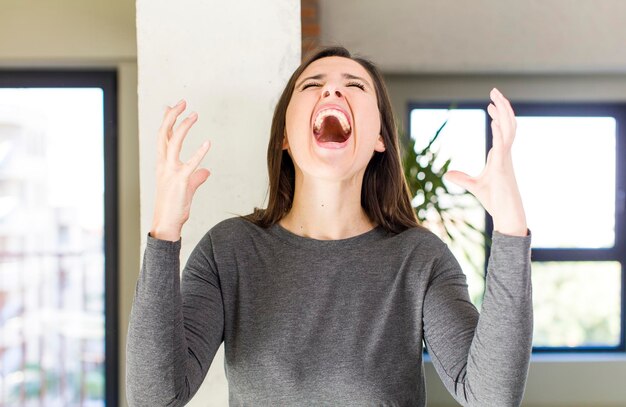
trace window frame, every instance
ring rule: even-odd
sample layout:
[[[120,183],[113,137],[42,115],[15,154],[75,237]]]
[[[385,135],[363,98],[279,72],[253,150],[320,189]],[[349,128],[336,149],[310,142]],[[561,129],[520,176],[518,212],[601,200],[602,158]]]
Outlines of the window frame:
[[[616,132],[615,239],[614,248],[586,249],[576,249],[531,248],[531,261],[543,262],[550,261],[560,262],[567,261],[618,261],[621,265],[620,343],[616,346],[543,347],[533,346],[532,353],[626,353],[626,102],[535,102],[511,100],[511,104],[517,117],[527,116],[558,117],[585,117],[608,116],[614,117],[617,123]],[[483,101],[445,102],[440,101],[432,102],[423,101],[421,102],[408,102],[407,109],[408,130],[405,137],[411,138],[411,111],[415,109],[479,109],[485,111],[487,119],[485,125],[486,146],[485,159],[492,146],[492,134],[489,115],[487,111],[488,102]],[[485,210],[485,232],[492,233],[493,227],[493,219]],[[487,275],[487,261],[490,255],[490,249],[485,243],[485,262],[483,270]]]
[[[117,70],[87,69],[82,70],[70,69],[0,69],[0,88],[100,88],[103,92],[103,129],[104,177],[104,235],[105,309],[105,405],[118,405],[119,389],[119,356],[118,275],[119,263],[117,242],[118,236],[118,112]]]

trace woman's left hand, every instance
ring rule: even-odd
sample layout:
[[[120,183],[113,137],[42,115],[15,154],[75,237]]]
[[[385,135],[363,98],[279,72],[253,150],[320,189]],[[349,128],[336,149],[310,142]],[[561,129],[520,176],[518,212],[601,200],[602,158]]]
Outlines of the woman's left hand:
[[[512,159],[511,150],[516,131],[516,119],[512,108],[509,102],[495,87],[490,93],[492,102],[488,107],[488,112],[492,120],[493,145],[488,154],[485,167],[479,177],[472,177],[463,172],[451,170],[444,175],[444,179],[462,187],[474,195],[493,218],[494,230],[504,234],[516,236],[527,236],[527,227],[525,214],[515,176]]]

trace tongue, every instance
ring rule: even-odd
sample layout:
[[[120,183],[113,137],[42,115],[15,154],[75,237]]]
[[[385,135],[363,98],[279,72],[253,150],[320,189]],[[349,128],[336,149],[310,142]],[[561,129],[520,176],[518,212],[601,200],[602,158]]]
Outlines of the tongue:
[[[342,143],[347,140],[348,136],[344,132],[342,127],[337,117],[329,116],[324,119],[320,128],[319,134],[317,137],[318,141],[323,142],[333,142]]]

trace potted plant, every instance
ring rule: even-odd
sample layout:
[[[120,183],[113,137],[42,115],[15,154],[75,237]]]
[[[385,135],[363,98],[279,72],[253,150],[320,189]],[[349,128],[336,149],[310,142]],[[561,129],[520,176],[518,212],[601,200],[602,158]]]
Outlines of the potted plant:
[[[447,119],[438,129],[426,147],[417,151],[417,140],[413,140],[407,135],[399,131],[402,142],[402,163],[405,177],[408,183],[413,199],[412,203],[418,219],[422,224],[445,241],[449,243],[457,242],[463,256],[471,266],[473,271],[481,280],[484,288],[484,270],[482,262],[475,259],[471,254],[472,250],[483,249],[485,245],[490,246],[491,242],[490,236],[454,212],[464,208],[474,208],[480,204],[472,194],[466,191],[459,193],[451,192],[443,180],[443,176],[447,172],[451,161],[450,157],[439,167],[434,166],[440,152],[433,150],[433,144],[437,139],[446,125]],[[482,294],[471,296],[474,303],[478,308],[482,303]]]

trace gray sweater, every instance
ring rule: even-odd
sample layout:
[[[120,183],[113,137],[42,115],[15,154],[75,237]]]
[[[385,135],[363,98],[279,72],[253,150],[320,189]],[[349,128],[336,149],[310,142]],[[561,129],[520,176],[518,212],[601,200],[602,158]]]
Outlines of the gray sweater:
[[[179,258],[181,243],[148,238],[130,319],[127,347],[127,393],[130,406],[183,406],[199,388],[222,341],[225,347],[225,367],[231,406],[425,406],[426,400],[422,355],[423,340],[444,385],[459,403],[466,406],[516,406],[521,403],[529,365],[533,323],[531,293],[530,252],[531,233],[521,238],[494,232],[481,317],[469,299],[465,275],[446,244],[426,229],[416,228],[392,235],[380,227],[348,239],[324,241],[297,236],[277,224],[265,230],[241,218],[232,218],[215,225],[195,247],[180,278]]]

